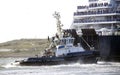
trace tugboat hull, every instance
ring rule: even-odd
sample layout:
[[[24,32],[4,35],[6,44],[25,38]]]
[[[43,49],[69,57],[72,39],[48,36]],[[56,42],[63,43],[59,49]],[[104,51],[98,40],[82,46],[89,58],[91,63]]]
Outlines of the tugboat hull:
[[[20,65],[33,66],[49,65],[55,65],[64,64],[79,63],[97,63],[97,59],[98,55],[97,53],[99,52],[93,52],[87,51],[87,54],[86,52],[74,53],[67,54],[66,56],[58,57],[53,56],[49,57],[51,56],[47,57],[37,57],[29,58],[26,60],[24,60],[20,61]]]

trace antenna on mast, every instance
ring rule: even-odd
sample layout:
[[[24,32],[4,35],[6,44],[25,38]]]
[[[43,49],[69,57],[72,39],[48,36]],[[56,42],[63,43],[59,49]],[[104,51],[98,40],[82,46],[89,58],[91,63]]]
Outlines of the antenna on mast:
[[[53,14],[54,18],[56,18],[57,23],[56,21],[57,27],[57,33],[59,37],[62,37],[62,29],[63,23],[62,25],[60,20],[61,16],[60,16],[59,12],[54,11],[56,12]]]

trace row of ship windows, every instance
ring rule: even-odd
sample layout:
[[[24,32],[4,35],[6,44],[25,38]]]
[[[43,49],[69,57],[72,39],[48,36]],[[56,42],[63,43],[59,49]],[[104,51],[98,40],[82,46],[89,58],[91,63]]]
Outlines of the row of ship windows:
[[[74,16],[79,15],[87,15],[96,14],[100,14],[113,13],[120,13],[120,9],[114,8],[116,9],[113,8],[111,9],[107,9],[103,10],[105,9],[101,10],[91,11],[80,12],[76,12],[75,11]]]
[[[96,4],[98,3],[92,3],[94,4],[90,4],[89,6],[78,6],[77,9],[82,9],[86,8],[97,7],[108,6],[112,6],[112,4],[104,3],[100,3]]]
[[[99,0],[89,0],[89,2],[97,1]]]
[[[90,7],[96,7],[107,6],[112,6],[112,4],[104,3],[93,3],[88,6]]]
[[[120,21],[120,17],[119,19],[113,19],[101,20],[75,20],[74,23],[83,23],[96,22],[102,22],[115,21]]]

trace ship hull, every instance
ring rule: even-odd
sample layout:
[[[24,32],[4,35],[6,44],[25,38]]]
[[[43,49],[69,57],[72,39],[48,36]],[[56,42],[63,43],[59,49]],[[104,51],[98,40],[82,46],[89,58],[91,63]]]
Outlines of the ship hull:
[[[116,61],[120,62],[120,36],[118,35],[114,36],[116,35],[108,35],[104,36],[83,36],[83,37],[89,45],[94,47],[94,49],[100,52],[100,56],[101,60],[108,61]],[[79,38],[81,39],[79,39],[81,44],[84,49],[90,50],[90,49],[82,40],[80,36]]]
[[[99,36],[99,41],[98,45],[99,45],[98,49],[100,52],[100,56],[102,60],[107,61],[119,61],[120,63],[120,36],[115,35],[117,36],[113,35],[109,36],[111,35],[108,36]]]
[[[25,62],[25,60],[20,61],[20,65],[32,66],[36,66],[49,65],[57,65],[64,64],[79,63],[85,63],[83,64],[92,63],[97,63],[97,57],[99,56],[99,52],[87,51],[87,54],[86,52],[82,53],[84,52],[80,53],[82,52],[78,53],[71,53],[65,56],[59,57],[52,56],[50,57],[38,57],[28,58]]]
[[[91,50],[91,48],[89,47],[91,47],[96,50],[100,52],[100,57],[101,59],[99,60],[110,61],[119,61],[120,63],[120,35],[97,35],[95,30],[93,29],[82,29],[82,31],[83,35],[80,37],[79,38],[77,41],[78,44],[78,42],[82,44],[80,45],[86,50]]]

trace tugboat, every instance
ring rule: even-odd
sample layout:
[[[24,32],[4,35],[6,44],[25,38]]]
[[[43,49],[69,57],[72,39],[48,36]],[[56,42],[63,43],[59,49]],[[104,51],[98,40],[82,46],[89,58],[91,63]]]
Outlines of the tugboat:
[[[97,63],[97,59],[99,56],[99,52],[95,50],[93,49],[95,48],[91,48],[91,50],[87,50],[83,49],[80,45],[80,43],[76,43],[77,39],[77,35],[76,31],[72,29],[70,30],[71,29],[67,30],[63,30],[62,27],[62,25],[60,20],[60,16],[58,12],[54,12],[56,13],[53,16],[56,18],[57,22],[57,33],[54,38],[53,36],[52,39],[50,46],[49,47],[49,48],[44,51],[43,56],[40,57],[36,56],[38,57],[33,57],[29,58],[19,61],[20,63],[20,65],[29,65],[27,66],[31,65],[29,66],[40,65],[52,65],[67,64],[79,62],[80,63]]]

